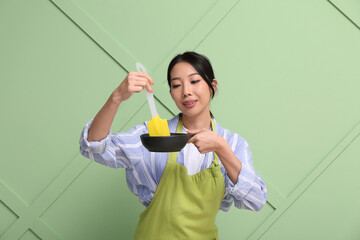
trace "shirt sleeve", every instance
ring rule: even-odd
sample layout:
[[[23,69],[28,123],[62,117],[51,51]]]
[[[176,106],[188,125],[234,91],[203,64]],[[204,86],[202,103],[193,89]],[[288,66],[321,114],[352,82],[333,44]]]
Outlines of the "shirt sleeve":
[[[91,126],[92,120],[90,120],[85,126],[82,131],[79,143],[80,145],[80,153],[87,158],[106,166],[113,168],[131,168],[140,160],[143,155],[144,148],[143,147],[140,139],[140,135],[147,132],[145,125],[138,125],[131,129],[127,132],[115,133],[110,132],[105,138],[100,141],[92,142],[87,141],[89,127]]]
[[[237,147],[231,147],[237,158],[242,162],[242,168],[239,174],[237,182],[234,184],[226,174],[225,185],[226,187],[225,192],[225,196],[221,205],[221,209],[224,211],[228,211],[234,201],[235,207],[249,210],[258,211],[263,207],[266,202],[267,194],[267,190],[265,184],[258,173],[254,169],[252,161],[252,157],[250,149],[248,143],[242,138],[235,133],[232,145]]]

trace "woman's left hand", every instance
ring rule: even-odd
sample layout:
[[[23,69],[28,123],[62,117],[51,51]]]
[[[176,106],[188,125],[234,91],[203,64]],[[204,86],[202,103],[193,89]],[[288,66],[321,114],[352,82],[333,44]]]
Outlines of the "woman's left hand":
[[[187,133],[190,134],[196,134],[191,138],[189,139],[187,143],[193,143],[197,148],[199,152],[203,154],[209,152],[214,151],[212,152],[217,152],[221,146],[221,145],[225,140],[220,136],[216,133],[210,130],[206,129],[201,129],[203,130],[188,130]]]
[[[200,130],[190,130],[186,132],[189,134],[196,134],[188,140],[188,143],[193,143],[197,148],[199,152],[203,154],[211,151],[215,152],[218,156],[221,162],[226,170],[229,177],[235,185],[237,183],[239,174],[242,168],[242,164],[240,160],[234,154],[226,140],[216,133],[207,129]]]

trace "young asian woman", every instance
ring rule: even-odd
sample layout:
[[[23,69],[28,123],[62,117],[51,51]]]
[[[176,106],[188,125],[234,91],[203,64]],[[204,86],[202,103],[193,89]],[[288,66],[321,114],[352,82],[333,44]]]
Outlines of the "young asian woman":
[[[167,76],[171,96],[178,108],[180,113],[168,121],[170,132],[186,132],[194,135],[180,152],[164,153],[150,152],[141,144],[140,135],[148,132],[146,123],[135,126],[127,132],[111,133],[110,129],[119,105],[128,99],[135,93],[141,92],[145,88],[151,92],[154,82],[148,74],[140,72],[130,72],[117,88],[113,92],[95,118],[87,123],[82,132],[80,140],[80,150],[82,155],[99,163],[114,168],[125,168],[127,184],[131,192],[138,196],[141,202],[146,208],[141,215],[133,239],[218,239],[218,230],[215,224],[215,220],[218,210],[228,211],[233,203],[236,208],[258,211],[263,207],[266,201],[267,191],[265,184],[258,173],[254,170],[249,145],[241,136],[222,127],[215,119],[210,110],[210,103],[218,88],[218,82],[215,78],[212,66],[208,58],[195,52],[185,52],[174,57],[169,64]]]

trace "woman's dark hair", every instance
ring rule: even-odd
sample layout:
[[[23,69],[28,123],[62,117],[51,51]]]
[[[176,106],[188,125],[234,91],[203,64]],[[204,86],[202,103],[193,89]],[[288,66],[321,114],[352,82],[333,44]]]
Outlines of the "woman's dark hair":
[[[209,60],[206,56],[199,54],[195,52],[188,51],[174,57],[169,64],[167,74],[167,78],[169,87],[171,87],[171,72],[173,68],[177,63],[182,62],[186,62],[190,64],[199,74],[206,82],[210,88],[212,93],[210,98],[213,98],[215,94],[215,91],[212,85],[213,81],[215,78],[214,74],[213,69]]]

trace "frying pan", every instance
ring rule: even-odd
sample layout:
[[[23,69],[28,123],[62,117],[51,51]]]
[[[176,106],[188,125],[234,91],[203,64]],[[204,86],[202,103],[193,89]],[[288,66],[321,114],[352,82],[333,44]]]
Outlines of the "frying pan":
[[[146,148],[151,152],[176,152],[181,151],[181,150],[186,144],[189,139],[195,135],[196,134],[176,133],[170,133],[170,136],[154,136],[150,137],[149,134],[143,134],[140,136],[142,144]]]

